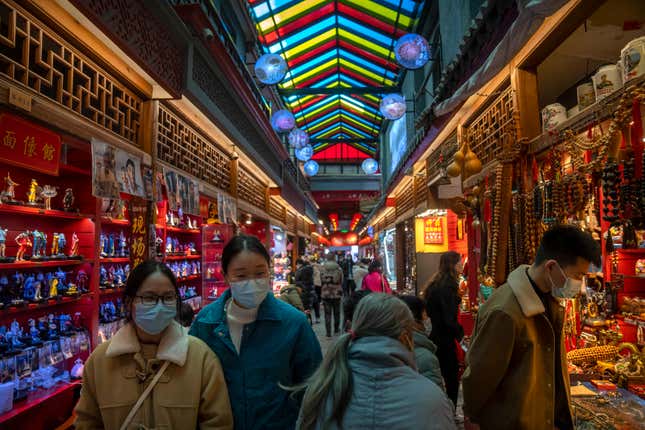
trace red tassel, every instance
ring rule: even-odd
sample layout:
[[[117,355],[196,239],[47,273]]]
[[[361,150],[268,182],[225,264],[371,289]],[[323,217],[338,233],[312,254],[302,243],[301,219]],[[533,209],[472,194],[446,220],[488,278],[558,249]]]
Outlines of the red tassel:
[[[593,154],[591,150],[586,150],[584,153],[584,160],[585,164],[590,164],[593,158]]]
[[[643,156],[642,158],[643,150],[643,125],[641,119],[642,118],[641,111],[641,104],[637,99],[633,99],[632,116],[633,123],[631,137],[632,135],[632,147],[635,159],[635,178],[639,179],[643,177]]]
[[[484,222],[489,223],[492,221],[492,211],[490,199],[486,198],[484,202],[483,214]]]
[[[534,184],[538,182],[539,180],[539,171],[537,162],[535,157],[532,158],[531,167],[532,179]]]

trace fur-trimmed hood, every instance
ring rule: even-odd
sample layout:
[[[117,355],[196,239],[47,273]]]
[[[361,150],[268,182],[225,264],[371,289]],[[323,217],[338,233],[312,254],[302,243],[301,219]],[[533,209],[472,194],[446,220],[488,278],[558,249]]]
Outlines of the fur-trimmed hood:
[[[522,265],[510,273],[507,282],[516,298],[524,315],[527,317],[532,317],[541,314],[545,312],[545,308],[540,298],[535,291],[528,277],[527,272],[529,265]]]
[[[189,341],[187,331],[188,330],[173,320],[160,341],[157,351],[156,359],[163,361],[168,361],[182,367],[186,363],[186,359],[188,351]],[[141,346],[138,339],[134,323],[130,322],[119,330],[112,338],[106,352],[106,357],[115,357],[127,354],[134,354],[141,351]]]

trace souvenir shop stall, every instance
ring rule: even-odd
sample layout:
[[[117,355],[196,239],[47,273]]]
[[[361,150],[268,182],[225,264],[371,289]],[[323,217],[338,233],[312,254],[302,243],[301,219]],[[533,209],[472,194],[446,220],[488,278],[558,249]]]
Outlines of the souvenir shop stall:
[[[270,255],[272,259],[273,281],[273,290],[275,295],[279,294],[280,289],[289,283],[290,276],[292,271],[292,256],[291,258],[293,244],[289,242],[285,230],[278,226],[272,225],[271,228],[271,235],[272,239],[270,251]]]

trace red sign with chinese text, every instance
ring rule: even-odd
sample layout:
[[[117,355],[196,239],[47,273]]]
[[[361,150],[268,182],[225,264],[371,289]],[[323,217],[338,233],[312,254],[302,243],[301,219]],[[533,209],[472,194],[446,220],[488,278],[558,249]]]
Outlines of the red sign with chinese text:
[[[129,213],[131,220],[131,233],[130,237],[131,245],[130,258],[133,268],[148,258],[148,227],[148,202],[145,200],[137,197],[133,197],[130,202]]]
[[[4,113],[0,115],[0,160],[28,169],[57,176],[59,172],[59,168],[61,145],[61,139],[59,135],[15,116]]]
[[[443,217],[429,217],[424,219],[424,244],[432,245],[433,244],[444,244]]]

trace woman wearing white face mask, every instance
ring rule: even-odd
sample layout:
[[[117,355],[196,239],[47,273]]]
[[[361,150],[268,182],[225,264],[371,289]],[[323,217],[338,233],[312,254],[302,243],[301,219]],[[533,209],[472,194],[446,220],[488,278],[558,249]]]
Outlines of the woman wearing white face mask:
[[[233,420],[222,368],[218,359],[202,341],[187,334],[186,330],[175,321],[179,303],[176,279],[166,265],[153,261],[147,261],[134,268],[128,278],[124,294],[124,302],[128,311],[129,322],[108,341],[98,346],[85,364],[81,396],[76,409],[77,419],[74,427],[80,430],[89,429],[172,428],[233,429]]]
[[[219,299],[202,310],[191,327],[191,334],[200,338],[208,344],[222,361],[232,406],[236,430],[287,430],[295,428],[300,403],[281,387],[300,384],[313,373],[322,359],[320,345],[304,314],[288,304],[276,299],[270,291],[269,256],[265,247],[257,238],[249,236],[236,236],[226,246],[222,255],[222,268],[230,288]]]

